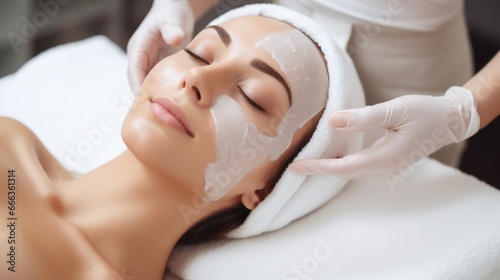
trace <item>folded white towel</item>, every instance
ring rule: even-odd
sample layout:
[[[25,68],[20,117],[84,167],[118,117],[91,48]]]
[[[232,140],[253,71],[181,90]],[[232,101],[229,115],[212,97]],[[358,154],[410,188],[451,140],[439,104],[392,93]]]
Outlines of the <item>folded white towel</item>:
[[[310,37],[320,48],[326,60],[329,77],[329,95],[325,110],[311,139],[295,159],[318,158],[328,158],[340,156],[359,150],[362,144],[362,135],[335,132],[329,128],[327,120],[330,113],[338,110],[364,106],[364,93],[353,64],[346,52],[337,45],[332,37],[319,25],[314,21],[306,16],[286,8],[270,4],[255,4],[246,6],[225,13],[209,24],[218,24],[236,18],[244,16],[262,16],[285,22],[295,27]],[[250,214],[243,224],[228,235],[229,237],[240,238],[252,236],[278,229],[312,211],[325,203],[335,195],[345,185],[346,180],[334,177],[312,177],[294,174],[287,169],[283,174],[273,190]],[[327,182],[330,187],[325,189],[321,183]]]

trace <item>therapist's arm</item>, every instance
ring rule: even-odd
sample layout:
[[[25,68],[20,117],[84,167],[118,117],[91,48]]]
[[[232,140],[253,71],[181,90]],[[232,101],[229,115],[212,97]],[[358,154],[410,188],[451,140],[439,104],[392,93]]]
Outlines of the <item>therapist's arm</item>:
[[[473,94],[477,110],[480,117],[480,128],[482,128],[488,124],[500,114],[500,52],[498,52],[492,60],[481,70],[462,87],[470,90]]]

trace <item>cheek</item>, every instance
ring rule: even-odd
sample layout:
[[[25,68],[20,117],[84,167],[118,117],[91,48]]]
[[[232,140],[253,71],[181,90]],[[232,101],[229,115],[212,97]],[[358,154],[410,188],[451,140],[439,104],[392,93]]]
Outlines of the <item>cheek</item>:
[[[177,87],[187,70],[186,63],[183,63],[184,60],[179,52],[166,58],[161,61],[153,67],[146,77],[144,82],[142,86],[142,91],[150,92],[154,92],[161,88],[168,87]]]
[[[136,157],[148,168],[176,183],[181,188],[185,188],[191,190],[195,188],[202,190],[204,185],[204,172],[208,163],[215,160],[215,146],[208,123],[205,129],[198,131],[198,135],[194,138],[188,137],[181,133],[175,130],[164,126],[156,120],[150,109],[148,101],[140,102],[136,101],[137,105],[129,111],[123,123],[121,132],[123,140],[129,150]]]

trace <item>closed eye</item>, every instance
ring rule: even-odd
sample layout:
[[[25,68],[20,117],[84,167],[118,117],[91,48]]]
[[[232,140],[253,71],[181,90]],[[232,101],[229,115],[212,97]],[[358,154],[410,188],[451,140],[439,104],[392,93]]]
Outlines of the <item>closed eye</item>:
[[[241,88],[241,87],[238,86],[238,88],[240,92],[243,96],[246,102],[250,104],[253,108],[257,109],[258,111],[265,112],[265,110],[259,105],[251,99],[248,96]]]
[[[204,63],[208,65],[209,64],[210,64],[209,62],[200,56],[196,54],[186,47],[183,47],[183,50],[187,53],[193,58]]]

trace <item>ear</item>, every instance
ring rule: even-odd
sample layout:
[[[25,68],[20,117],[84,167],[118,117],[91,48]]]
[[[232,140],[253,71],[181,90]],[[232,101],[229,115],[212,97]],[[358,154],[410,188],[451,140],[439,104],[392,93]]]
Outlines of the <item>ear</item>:
[[[262,201],[261,197],[257,194],[257,191],[253,191],[251,192],[247,192],[242,194],[241,197],[241,201],[242,203],[247,209],[252,210]]]

